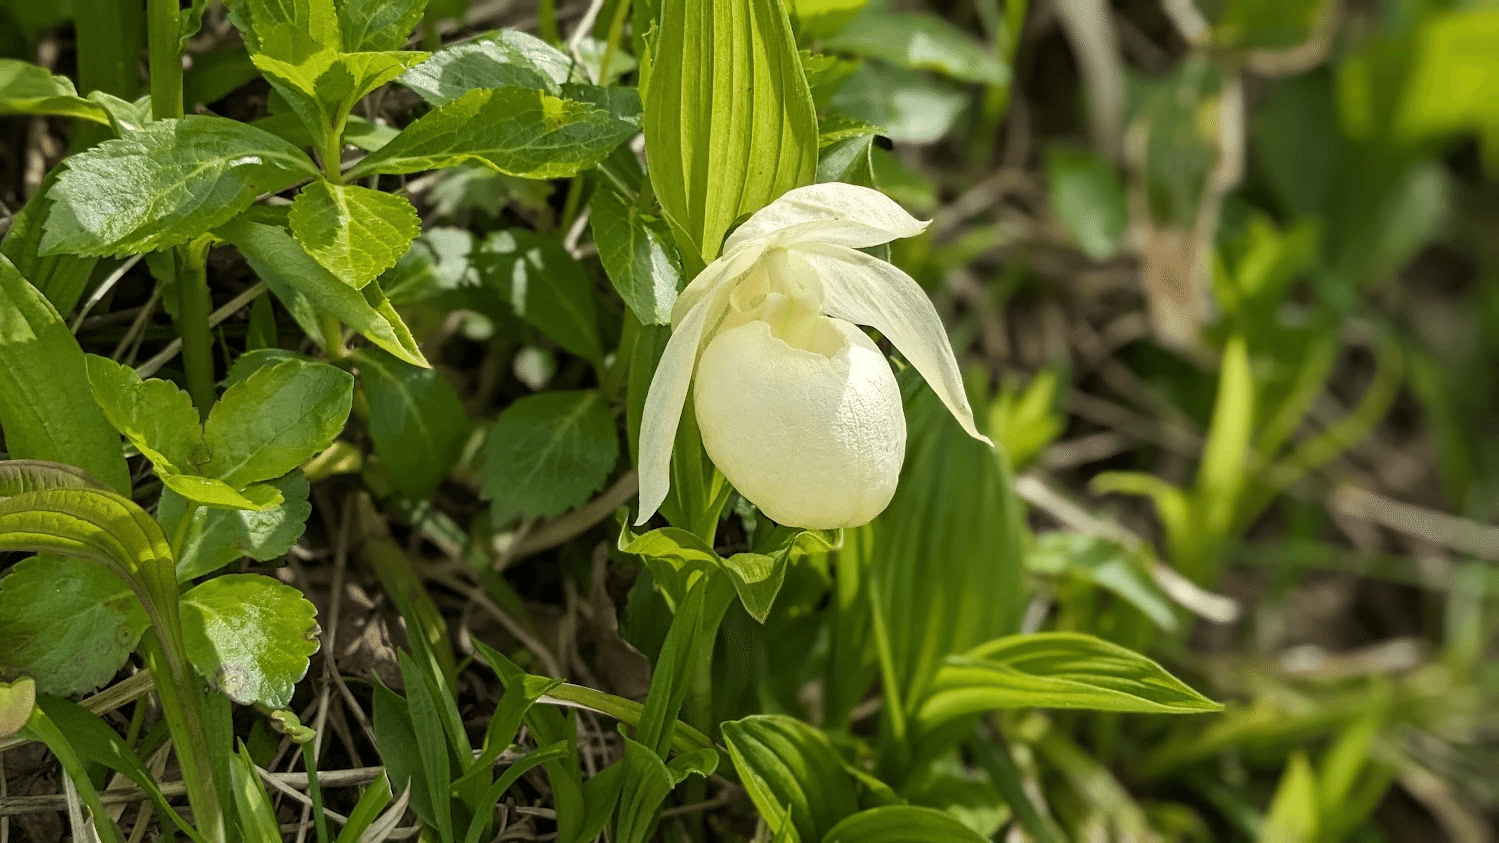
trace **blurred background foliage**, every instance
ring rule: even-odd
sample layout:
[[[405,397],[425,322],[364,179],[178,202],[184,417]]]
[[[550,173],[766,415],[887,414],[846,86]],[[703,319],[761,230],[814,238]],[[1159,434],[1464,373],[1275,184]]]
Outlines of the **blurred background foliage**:
[[[732,605],[719,637],[709,722],[781,712],[809,721],[906,799],[951,811],[980,832],[1015,840],[1492,841],[1499,810],[1499,675],[1494,658],[1499,542],[1499,4],[1451,0],[792,0],[789,7],[823,126],[820,177],[875,185],[933,224],[926,236],[892,245],[893,260],[929,288],[967,366],[971,396],[1001,458],[966,437],[918,381],[903,376],[912,439],[900,490],[887,514],[792,567],[765,624]],[[624,309],[606,282],[616,274],[576,227],[585,192],[463,168],[407,182],[427,231],[382,283],[443,373],[422,386],[372,353],[366,407],[372,449],[331,452],[308,472],[315,483],[346,474],[381,503],[315,484],[316,517],[295,564],[308,594],[327,594],[334,576],[314,561],[363,533],[359,613],[346,609],[338,671],[409,689],[426,667],[428,692],[462,701],[464,714],[494,705],[493,679],[464,661],[470,637],[507,642],[524,668],[638,698],[671,616],[647,569],[615,546],[607,515],[631,495],[628,478],[594,496],[615,465],[616,443],[593,449],[585,485],[545,504],[494,479],[523,456],[482,442],[514,439],[623,385],[611,359]],[[950,658],[1003,634],[1041,629],[1090,633],[1150,655],[1228,710],[1184,719],[1060,711],[1018,711],[920,732],[920,710],[900,713]],[[138,21],[74,17],[73,2],[0,1],[0,52],[69,73],[92,40],[130,57]],[[267,94],[222,19],[211,13],[187,74],[188,105],[244,118],[264,116]],[[424,30],[429,46],[489,29],[519,27],[554,41],[580,24],[589,3],[430,2]],[[0,205],[19,209],[70,141],[40,118],[0,121]],[[736,840],[750,829],[741,790],[689,826],[694,833]],[[582,325],[558,324],[559,304],[505,297],[528,272],[586,310]],[[257,305],[224,326],[224,342],[276,344],[277,316]],[[430,453],[402,452],[400,403],[412,395],[434,428]],[[78,89],[139,94],[134,68],[91,61]],[[777,545],[736,498],[724,540],[739,550]],[[570,748],[587,756],[606,729],[585,718]],[[591,33],[603,40],[620,0],[595,8]],[[609,67],[629,78],[643,32]],[[409,638],[424,658],[396,662],[388,643]],[[603,174],[639,188],[639,168],[606,166]],[[371,107],[367,119],[412,107],[396,95]],[[664,328],[645,325],[635,351],[664,342]],[[271,756],[276,736],[256,732],[249,750]],[[892,653],[871,647],[873,624],[887,629]],[[877,681],[884,659],[905,702]],[[894,727],[916,730],[901,740],[875,740]]]

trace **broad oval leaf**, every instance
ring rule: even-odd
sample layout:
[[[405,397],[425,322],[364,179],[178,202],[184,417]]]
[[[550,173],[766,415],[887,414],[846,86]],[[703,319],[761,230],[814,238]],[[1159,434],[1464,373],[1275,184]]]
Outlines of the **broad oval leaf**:
[[[559,98],[537,90],[509,87],[474,90],[438,107],[411,124],[387,144],[361,161],[346,176],[352,180],[375,174],[402,174],[456,166],[466,162],[476,162],[507,175],[538,179],[570,177],[595,164],[637,131],[633,124],[589,103]]]
[[[319,648],[316,608],[296,589],[263,575],[235,574],[213,578],[182,595],[182,619],[189,662],[219,690],[238,703],[281,708],[289,704],[296,683],[307,673],[309,657]]]
[[[194,451],[202,444],[202,429],[199,415],[187,393],[171,382],[159,379],[143,380],[133,369],[97,355],[86,355],[85,360],[88,381],[96,401],[111,425],[152,462],[159,473],[193,471]]]
[[[919,708],[917,719],[929,730],[960,716],[997,709],[1040,707],[1151,713],[1201,713],[1221,710],[1222,706],[1200,695],[1145,656],[1088,635],[1063,631],[1008,636],[980,645],[964,655],[949,657],[938,671],[929,693]]]
[[[548,392],[519,399],[507,408],[491,427],[486,445],[485,481],[480,496],[492,502],[493,523],[500,528],[518,516],[532,517],[557,515],[586,501],[588,496],[602,487],[619,456],[618,439],[606,399],[596,390]]]
[[[361,350],[355,353],[360,377],[369,408],[369,431],[377,454],[390,470],[391,480],[402,493],[418,501],[429,497],[456,463],[470,429],[469,419],[456,391],[436,370],[413,366],[379,350]]]
[[[823,44],[830,49],[872,57],[914,70],[934,70],[954,79],[991,85],[1006,85],[1009,81],[1009,68],[983,44],[973,36],[946,20],[931,13],[892,11],[872,8],[866,10]]]
[[[718,256],[723,236],[736,218],[760,209],[786,191],[813,182],[817,163],[818,129],[812,100],[785,10],[777,0],[722,0],[709,10],[695,0],[664,0],[646,88],[644,126],[650,175],[664,211],[706,263]]]
[[[569,80],[573,64],[571,57],[535,36],[515,30],[503,30],[488,36],[437,51],[427,61],[405,73],[397,81],[435,105],[452,101],[475,89],[495,89],[508,87],[531,88],[556,96],[561,93],[560,85]]]
[[[977,833],[949,814],[932,808],[908,805],[892,805],[873,808],[849,816],[832,828],[823,839],[823,843],[908,843],[915,840],[924,843],[982,843],[988,839]]]
[[[53,203],[41,248],[44,254],[63,252],[86,255],[141,253],[181,244],[237,216],[261,193],[280,190],[317,171],[304,153],[287,141],[238,121],[208,116],[192,116],[157,121],[67,159],[67,165],[52,192]]]
[[[517,315],[544,332],[571,353],[597,363],[601,361],[603,351],[592,283],[580,264],[555,240],[524,229],[513,229],[493,233],[485,239],[473,258],[473,264],[484,284],[494,290]]]
[[[775,832],[781,827],[773,821],[785,810],[802,841],[819,841],[843,819],[855,813],[859,806],[854,781],[844,768],[844,762],[825,735],[814,727],[786,715],[757,715],[722,724],[722,734],[735,767],[750,797]]]
[[[311,256],[338,278],[356,289],[363,287],[397,262],[420,232],[420,221],[414,207],[404,197],[355,185],[335,185],[319,180],[304,188],[291,205],[289,217],[290,232]]]
[[[601,262],[615,289],[641,323],[647,325],[670,325],[673,306],[684,282],[681,257],[665,222],[648,217],[611,190],[599,189],[590,202],[590,222]]]
[[[133,651],[148,623],[142,604],[126,583],[105,567],[85,559],[38,555],[19,563],[0,579],[0,672],[20,671],[35,677],[42,693],[65,697],[92,691],[110,680]]]
[[[228,389],[212,409],[204,426],[204,439],[212,459],[203,467],[203,473],[240,489],[257,482],[278,478],[329,446],[343,428],[352,406],[353,376],[329,364],[297,360],[286,360],[263,368]]]
[[[284,228],[238,219],[215,232],[239,248],[253,269],[312,337],[321,337],[317,314],[326,312],[400,359],[425,368],[428,364],[410,331],[376,284],[367,285],[362,292],[348,286],[314,260]]]
[[[190,524],[183,528],[180,522],[187,510],[185,497],[169,490],[163,492],[157,513],[165,532],[182,537],[178,551],[177,578],[184,581],[210,573],[241,558],[269,561],[284,555],[301,536],[312,508],[308,501],[309,483],[299,471],[264,485],[277,490],[284,497],[280,503],[259,511],[198,507],[193,510]]]
[[[130,490],[129,476],[118,439],[88,389],[83,351],[55,309],[4,257],[0,255],[0,428],[4,432],[7,450],[12,457],[56,461],[79,466],[123,493]]]

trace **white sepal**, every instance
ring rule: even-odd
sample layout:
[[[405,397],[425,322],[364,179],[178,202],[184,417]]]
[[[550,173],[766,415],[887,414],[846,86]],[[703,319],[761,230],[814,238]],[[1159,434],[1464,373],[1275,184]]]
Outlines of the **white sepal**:
[[[754,214],[724,242],[725,255],[747,242],[763,238],[776,245],[789,245],[806,241],[830,243],[856,248],[865,248],[920,234],[928,223],[917,220],[892,200],[877,190],[843,183],[821,183],[794,189]]]

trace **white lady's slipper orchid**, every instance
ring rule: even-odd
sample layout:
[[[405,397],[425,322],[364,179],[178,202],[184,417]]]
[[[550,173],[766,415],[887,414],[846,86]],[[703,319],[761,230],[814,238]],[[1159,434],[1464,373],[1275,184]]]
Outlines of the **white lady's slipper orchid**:
[[[829,182],[792,190],[750,217],[724,244],[724,254],[700,273],[678,298],[673,313],[673,332],[653,378],[644,408],[639,452],[641,525],[657,510],[667,495],[673,441],[690,385],[704,449],[733,486],[772,519],[784,525],[826,530],[868,523],[886,507],[893,496],[904,454],[906,433],[899,389],[884,356],[856,325],[873,326],[905,355],[970,435],[980,439],[944,327],[921,287],[900,269],[856,250],[919,234],[926,227],[877,190]]]

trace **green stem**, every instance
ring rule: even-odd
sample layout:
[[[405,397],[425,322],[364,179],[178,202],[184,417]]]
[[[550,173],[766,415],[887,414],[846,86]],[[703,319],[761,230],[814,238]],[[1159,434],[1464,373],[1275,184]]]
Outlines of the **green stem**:
[[[225,821],[213,764],[214,752],[209,740],[197,681],[183,661],[184,646],[179,619],[174,630],[169,628],[175,624],[167,622],[168,634],[174,640],[164,645],[155,629],[142,638],[140,649],[156,679],[155,686],[168,729],[171,734],[197,828],[210,843],[223,843],[227,841]]]
[[[345,360],[350,354],[344,343],[342,326],[336,317],[325,312],[319,312],[319,325],[323,335],[325,351],[330,361],[337,364]]]
[[[148,18],[150,87],[153,115],[157,120],[174,118],[183,116],[182,72],[181,55],[179,51],[180,5],[176,0],[148,0],[147,12]]]
[[[201,504],[188,499],[184,510],[173,536],[171,546],[174,559],[181,559],[184,545],[191,527],[194,515]]]
[[[318,769],[315,748],[316,741],[307,741],[302,744],[302,750],[304,765],[308,775],[308,795],[311,800],[316,832],[319,843],[329,843],[330,838],[318,774]]]
[[[629,14],[631,3],[621,0],[616,5],[606,36],[605,49],[600,61],[598,73],[598,84],[602,86],[608,84],[608,72],[622,36],[624,24]]]
[[[539,33],[542,39],[553,46],[561,46],[561,37],[557,19],[556,0],[540,0],[538,14],[539,19],[538,24]]]
[[[205,419],[215,399],[212,341],[209,319],[211,304],[206,272],[207,242],[206,238],[176,250],[176,291],[178,307],[178,331],[182,341],[182,352],[187,391],[200,415]]]

